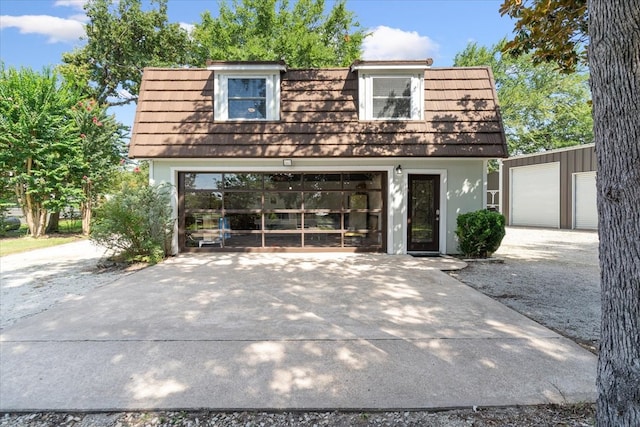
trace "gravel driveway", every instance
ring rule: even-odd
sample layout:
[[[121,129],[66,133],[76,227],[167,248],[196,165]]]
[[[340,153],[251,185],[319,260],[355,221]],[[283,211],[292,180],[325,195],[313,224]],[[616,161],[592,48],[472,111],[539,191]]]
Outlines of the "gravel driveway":
[[[523,228],[508,228],[502,244],[494,256],[501,259],[503,263],[472,262],[464,270],[452,272],[452,276],[540,323],[570,338],[595,352],[597,348],[600,326],[600,300],[598,250],[598,236],[596,232]]]
[[[46,310],[58,303],[80,297],[97,287],[113,282],[124,274],[128,274],[129,270],[105,268],[104,261],[108,253],[105,249],[97,246],[86,240],[0,257],[0,330],[4,329],[22,318],[31,316]]]

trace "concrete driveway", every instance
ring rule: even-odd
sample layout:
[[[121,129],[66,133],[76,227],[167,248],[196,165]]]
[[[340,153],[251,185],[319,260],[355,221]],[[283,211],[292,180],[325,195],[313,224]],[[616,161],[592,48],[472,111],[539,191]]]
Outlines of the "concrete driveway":
[[[430,259],[382,255],[188,254],[130,275],[6,328],[0,337],[0,411],[167,409],[415,409],[592,401],[595,397],[596,357],[579,346],[435,269]]]

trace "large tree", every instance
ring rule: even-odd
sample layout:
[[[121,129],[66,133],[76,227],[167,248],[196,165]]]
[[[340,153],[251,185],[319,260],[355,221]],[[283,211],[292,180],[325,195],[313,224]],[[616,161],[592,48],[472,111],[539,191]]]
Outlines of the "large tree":
[[[461,52],[456,55],[453,63],[457,66],[470,66],[487,65],[492,67],[500,103],[500,108],[505,127],[510,155],[518,155],[593,142],[593,123],[591,115],[590,96],[587,73],[562,73],[549,63],[533,64],[531,53],[517,56],[502,52],[506,44],[504,40],[489,48],[471,43]]]
[[[14,191],[25,216],[31,235],[37,238],[45,234],[48,212],[59,211],[82,196],[80,189],[70,184],[81,170],[81,152],[78,127],[70,115],[71,108],[76,101],[75,92],[62,82],[57,73],[47,69],[40,73],[24,68],[19,70],[1,67],[0,72],[0,168],[3,172],[0,178]]]
[[[85,77],[87,96],[97,100],[98,104],[121,105],[136,101],[143,68],[149,66],[172,66],[188,64],[191,52],[189,34],[177,23],[169,23],[167,15],[167,0],[150,0],[150,10],[143,10],[142,0],[88,0],[85,9],[89,21],[86,25],[86,45],[63,55],[63,61],[66,65],[65,73]]]
[[[600,257],[602,292],[602,327],[598,373],[598,387],[599,393],[597,418],[600,426],[640,426],[640,0],[589,0],[590,25],[589,65],[591,72],[596,148],[598,171],[597,184],[600,242]]]
[[[506,13],[516,11],[517,24],[515,42],[520,44],[522,51],[539,50],[538,57],[553,61],[569,70],[581,56],[572,54],[579,52],[588,42],[588,60],[593,101],[594,133],[598,169],[597,184],[597,198],[599,222],[602,316],[597,380],[598,398],[596,418],[599,426],[640,426],[640,125],[640,0],[505,0],[501,10]],[[562,18],[567,31],[555,31],[544,21],[549,15],[555,20]],[[588,33],[584,26],[588,21]]]
[[[347,10],[344,0],[337,1],[331,9],[325,12],[325,0],[297,0],[292,4],[287,0],[233,0],[232,5],[221,0],[218,17],[214,17],[208,12],[203,13],[201,23],[196,24],[193,34],[195,46],[196,65],[203,66],[207,59],[218,60],[265,60],[269,61],[284,60],[290,67],[324,67],[348,65],[360,56],[362,42],[366,34],[354,20],[354,14]]]
[[[80,201],[83,234],[89,235],[93,208],[99,198],[105,194],[111,187],[119,171],[120,164],[125,155],[124,148],[124,142],[127,128],[116,121],[115,117],[107,113],[106,106],[100,105],[94,100],[81,100],[73,107],[71,114],[77,125],[80,138],[81,152],[81,159],[80,172],[74,176],[74,185],[82,189],[82,197]]]
[[[170,23],[167,14],[167,0],[149,0],[147,10],[141,0],[88,0],[85,7],[89,21],[86,25],[86,45],[63,55],[64,74],[84,78],[87,97],[96,99],[99,104],[120,105],[136,102],[144,66],[205,66],[207,60],[285,60],[291,67],[319,67],[348,65],[360,56],[362,42],[366,34],[355,20],[352,12],[348,11],[344,0],[339,0],[327,11],[324,0],[233,0],[232,5],[220,0],[218,16],[214,17],[207,11],[203,13],[201,22],[196,24],[191,34],[177,23]]]
[[[68,207],[80,204],[83,220],[83,233],[88,234],[92,205],[100,195],[104,194],[113,178],[124,153],[124,140],[126,128],[116,121],[114,117],[107,114],[105,106],[98,105],[95,101],[83,99],[84,93],[72,82],[63,79],[54,71],[47,69],[40,73],[27,69],[2,68],[0,78],[0,188],[11,188],[22,208],[32,236],[39,237],[46,233],[48,213],[52,214],[51,218],[56,218],[55,214]]]
[[[586,45],[588,38],[588,25],[587,0],[504,0],[499,12],[516,19],[514,31],[515,37],[507,43],[504,49],[516,55],[523,53],[530,53],[532,60],[536,63],[552,62],[557,64],[562,71],[573,72],[586,59]]]

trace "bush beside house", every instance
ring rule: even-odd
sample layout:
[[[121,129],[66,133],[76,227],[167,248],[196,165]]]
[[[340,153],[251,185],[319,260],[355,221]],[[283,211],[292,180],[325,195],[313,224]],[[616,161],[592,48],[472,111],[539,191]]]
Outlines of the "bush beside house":
[[[92,226],[90,240],[115,252],[125,261],[140,261],[156,263],[170,255],[174,223],[170,203],[171,189],[169,185],[134,187],[126,186],[119,192],[103,202],[96,211],[96,218]]]
[[[502,240],[505,235],[505,217],[498,212],[486,210],[481,210],[462,214],[457,217],[457,223],[456,234],[458,238],[458,247],[460,252],[467,257],[478,258],[485,258],[489,256],[498,249]]]

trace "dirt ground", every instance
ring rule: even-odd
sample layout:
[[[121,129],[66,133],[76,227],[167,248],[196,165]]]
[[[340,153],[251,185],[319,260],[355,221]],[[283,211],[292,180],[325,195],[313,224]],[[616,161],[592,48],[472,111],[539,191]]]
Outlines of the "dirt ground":
[[[494,257],[501,262],[472,261],[466,269],[449,273],[454,277],[548,327],[575,340],[596,353],[599,331],[599,296],[598,239],[596,232],[588,232],[519,228],[508,228],[503,244]],[[370,413],[360,412],[242,412],[224,413],[203,411],[159,412],[0,414],[0,426],[42,427],[65,426],[83,427],[196,426],[445,426],[594,426],[594,404],[586,403],[581,405],[492,408],[470,408],[447,411],[377,412]],[[53,259],[43,251],[0,258],[0,319],[0,330],[26,317],[41,312],[60,302],[77,297],[99,286],[104,286],[130,271],[104,267],[104,251],[93,248],[86,242],[77,246],[78,257],[72,259],[73,247],[61,248],[56,252],[67,257],[64,261]],[[24,274],[30,274],[36,280],[27,281]]]

